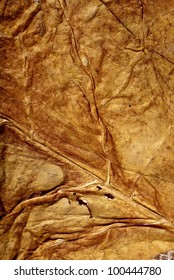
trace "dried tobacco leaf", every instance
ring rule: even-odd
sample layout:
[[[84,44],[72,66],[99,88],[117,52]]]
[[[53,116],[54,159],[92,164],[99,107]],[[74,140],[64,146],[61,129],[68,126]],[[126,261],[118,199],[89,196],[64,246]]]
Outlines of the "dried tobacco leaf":
[[[1,0],[0,5],[0,92],[1,96],[0,109],[0,218],[0,259],[155,259],[173,259],[173,254],[165,253],[174,250],[174,171],[173,167],[174,153],[174,113],[173,109],[174,73],[174,0],[119,0],[48,0],[10,1]]]

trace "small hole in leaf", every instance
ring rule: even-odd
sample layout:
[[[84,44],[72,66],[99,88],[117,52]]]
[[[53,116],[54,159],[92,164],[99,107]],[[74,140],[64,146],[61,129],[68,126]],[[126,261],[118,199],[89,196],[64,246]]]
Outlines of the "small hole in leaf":
[[[79,198],[78,201],[79,205],[87,205],[87,202]]]
[[[115,197],[113,195],[109,193],[106,193],[104,194],[107,198],[112,199]]]

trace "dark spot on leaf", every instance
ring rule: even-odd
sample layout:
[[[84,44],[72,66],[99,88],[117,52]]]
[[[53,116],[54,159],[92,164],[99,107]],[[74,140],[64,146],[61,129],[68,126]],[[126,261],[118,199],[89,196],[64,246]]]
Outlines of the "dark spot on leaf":
[[[79,202],[79,205],[87,205],[87,203],[81,199],[79,197],[77,201]]]
[[[2,134],[4,132],[5,128],[5,126],[3,125],[1,126],[0,127],[0,134]]]
[[[115,197],[113,195],[109,193],[106,193],[104,194],[107,198],[112,199]]]

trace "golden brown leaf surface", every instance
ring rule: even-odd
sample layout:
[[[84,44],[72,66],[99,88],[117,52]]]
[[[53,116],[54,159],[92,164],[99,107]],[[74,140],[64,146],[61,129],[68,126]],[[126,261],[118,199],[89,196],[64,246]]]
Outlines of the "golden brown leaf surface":
[[[173,104],[174,78],[174,0],[161,1],[141,0],[76,0],[33,0],[28,1],[2,0],[0,6],[0,149],[1,156],[0,167],[0,259],[152,259],[161,254],[166,257],[165,253],[174,249],[174,172],[173,166],[174,154]]]

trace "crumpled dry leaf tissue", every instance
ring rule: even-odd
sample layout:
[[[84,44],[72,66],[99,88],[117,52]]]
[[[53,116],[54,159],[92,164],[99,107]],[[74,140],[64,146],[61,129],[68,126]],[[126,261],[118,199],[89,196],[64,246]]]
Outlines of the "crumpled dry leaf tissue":
[[[0,4],[0,149],[1,156],[0,167],[0,259],[152,259],[174,249],[174,109],[174,0],[56,0],[30,0],[26,1],[2,0]]]

